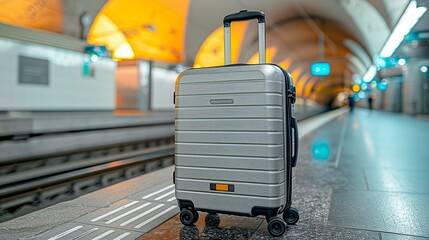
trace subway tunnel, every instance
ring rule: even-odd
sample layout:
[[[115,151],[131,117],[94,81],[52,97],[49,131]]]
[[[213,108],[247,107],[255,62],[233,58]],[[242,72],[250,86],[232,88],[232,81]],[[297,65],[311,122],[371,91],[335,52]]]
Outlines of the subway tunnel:
[[[428,239],[429,190],[427,145],[429,125],[429,29],[428,0],[217,0],[140,0],[7,0],[0,3],[0,239],[270,239],[280,231],[279,237],[286,239]],[[250,72],[262,74],[264,66],[260,61],[261,20],[231,22],[230,63],[225,66],[225,16],[245,9],[264,12],[265,65],[285,71],[283,87],[290,75],[290,91],[272,87],[279,84],[275,74],[262,85],[256,85],[260,78],[243,79]],[[252,199],[272,204],[275,194],[287,199],[273,213],[255,205],[249,213],[238,212]],[[283,159],[286,163],[270,169],[274,157]],[[195,221],[185,226],[186,209]],[[217,72],[215,78],[204,79],[204,74]],[[297,157],[297,163],[293,168],[289,158]],[[263,87],[258,90],[249,90],[251,84]],[[275,121],[284,124],[275,131]],[[185,192],[196,200],[184,199]],[[279,183],[269,182],[281,175]],[[266,119],[271,130],[264,130]],[[234,75],[233,69],[245,69]],[[263,181],[259,176],[271,176]],[[256,127],[248,129],[253,121]]]

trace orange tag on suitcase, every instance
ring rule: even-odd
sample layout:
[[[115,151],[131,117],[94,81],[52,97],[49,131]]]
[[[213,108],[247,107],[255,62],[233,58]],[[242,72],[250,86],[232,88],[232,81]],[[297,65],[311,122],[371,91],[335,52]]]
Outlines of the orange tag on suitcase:
[[[210,190],[221,191],[234,192],[234,185],[222,184],[218,184],[210,183]]]
[[[224,184],[216,184],[216,190],[219,191],[228,191],[228,185]]]

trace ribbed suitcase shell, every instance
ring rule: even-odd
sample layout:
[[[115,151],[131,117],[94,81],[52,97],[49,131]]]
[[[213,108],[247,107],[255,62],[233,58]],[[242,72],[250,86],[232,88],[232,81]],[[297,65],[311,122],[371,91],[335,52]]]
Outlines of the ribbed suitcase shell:
[[[175,162],[176,166],[175,171],[176,197],[180,206],[181,201],[190,201],[196,210],[231,213],[253,216],[252,210],[256,207],[269,208],[278,208],[278,213],[289,207],[295,182],[291,165],[292,134],[289,120],[294,109],[287,96],[287,91],[292,84],[290,76],[275,65],[261,64],[259,65],[236,65],[199,69],[190,69],[182,73],[176,81],[175,98],[175,135],[176,147]],[[210,184],[226,184],[234,186],[234,192],[211,190]]]

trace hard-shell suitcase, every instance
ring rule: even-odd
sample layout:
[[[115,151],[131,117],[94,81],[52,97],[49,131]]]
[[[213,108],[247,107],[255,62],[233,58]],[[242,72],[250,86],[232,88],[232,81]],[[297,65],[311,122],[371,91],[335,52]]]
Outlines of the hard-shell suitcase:
[[[298,128],[294,117],[295,89],[291,76],[279,66],[272,64],[265,64],[265,16],[263,12],[245,10],[224,17],[225,45],[225,66],[193,69],[189,69],[180,74],[176,81],[175,98],[175,169],[174,178],[176,199],[181,210],[180,219],[183,224],[191,225],[198,220],[198,211],[208,212],[209,214],[220,213],[248,216],[264,215],[267,219],[269,233],[274,236],[280,236],[285,233],[286,223],[293,224],[298,221],[299,213],[295,208],[291,208],[292,196],[295,181],[293,170],[296,164],[298,144]],[[232,21],[252,20],[258,19],[260,64],[238,64],[230,65],[230,25]],[[276,215],[283,213],[283,219]]]

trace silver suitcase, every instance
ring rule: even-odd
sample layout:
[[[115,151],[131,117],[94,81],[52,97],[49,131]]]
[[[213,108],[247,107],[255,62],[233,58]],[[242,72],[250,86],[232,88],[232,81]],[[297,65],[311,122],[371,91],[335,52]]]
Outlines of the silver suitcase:
[[[180,219],[183,224],[191,225],[198,220],[198,211],[208,212],[210,218],[216,213],[250,216],[265,215],[268,222],[268,230],[272,236],[280,236],[284,234],[287,224],[295,224],[299,218],[299,212],[291,206],[295,180],[293,168],[296,164],[298,144],[298,130],[294,115],[295,89],[290,75],[279,66],[272,64],[265,64],[265,15],[261,11],[243,11],[224,17],[225,45],[225,66],[193,69],[189,69],[180,74],[176,81],[175,98],[175,169],[174,178],[176,199],[181,210]],[[258,18],[260,64],[242,64],[230,65],[230,25],[232,21],[250,20]],[[283,219],[276,215],[283,213]]]

